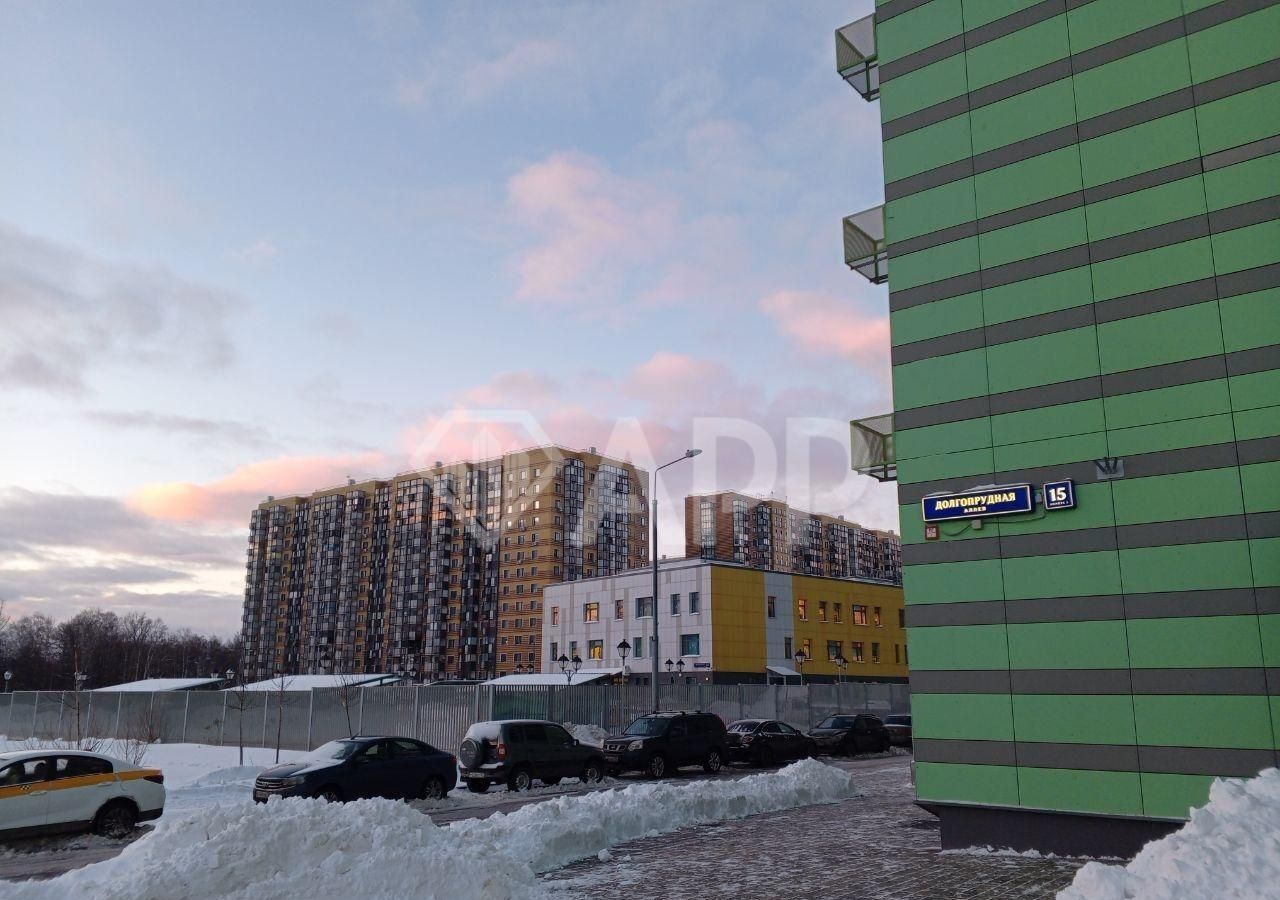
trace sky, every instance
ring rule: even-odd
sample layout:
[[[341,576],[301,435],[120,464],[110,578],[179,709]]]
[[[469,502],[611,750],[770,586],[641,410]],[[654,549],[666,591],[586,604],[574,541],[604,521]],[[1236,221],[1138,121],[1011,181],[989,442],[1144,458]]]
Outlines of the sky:
[[[878,113],[835,74],[833,30],[870,12],[871,0],[776,2],[270,3],[0,2],[0,558],[0,595],[10,615],[42,611],[60,620],[84,606],[147,612],[175,625],[228,634],[238,629],[248,515],[262,499],[548,441],[597,448],[650,468],[698,445],[704,455],[664,471],[658,495],[662,553],[683,553],[680,498],[690,490],[741,489],[885,529],[897,525],[892,490],[848,471],[848,420],[889,410],[887,296],[842,265],[840,218],[882,201]]]

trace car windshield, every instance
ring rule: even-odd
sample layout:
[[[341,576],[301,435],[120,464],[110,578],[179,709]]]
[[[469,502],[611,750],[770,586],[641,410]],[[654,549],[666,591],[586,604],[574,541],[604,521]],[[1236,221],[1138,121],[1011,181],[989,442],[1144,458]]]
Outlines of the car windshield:
[[[753,721],[743,721],[732,723],[728,728],[728,732],[739,733],[751,733],[755,731],[760,723]]]
[[[302,761],[313,762],[321,761],[342,760],[347,759],[360,749],[361,744],[354,741],[335,740],[327,743],[302,757]]]
[[[911,716],[907,715],[891,715],[885,718],[885,724],[911,726]]]
[[[625,734],[636,736],[655,736],[664,734],[668,726],[668,721],[664,719],[648,718],[641,718],[636,720],[626,729]]]
[[[818,728],[837,729],[853,728],[855,716],[830,716],[819,723]]]

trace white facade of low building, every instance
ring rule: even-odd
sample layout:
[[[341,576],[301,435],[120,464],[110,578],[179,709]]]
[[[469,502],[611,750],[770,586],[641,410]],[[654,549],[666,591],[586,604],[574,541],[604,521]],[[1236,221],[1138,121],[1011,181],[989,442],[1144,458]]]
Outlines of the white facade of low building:
[[[652,672],[652,616],[639,614],[641,602],[653,595],[652,570],[648,569],[554,585],[545,588],[541,660],[543,673],[559,672],[558,656],[573,657],[575,652],[582,659],[584,668],[624,666],[617,645],[624,640],[632,647],[626,661],[633,683],[644,679]],[[685,662],[685,679],[711,674],[712,657],[711,565],[698,559],[680,559],[660,562],[659,579],[658,654],[660,677],[667,678],[666,659]],[[678,596],[679,612],[672,614],[673,595]],[[697,602],[698,612],[691,612],[692,603]],[[593,650],[598,647],[599,657],[593,658]]]

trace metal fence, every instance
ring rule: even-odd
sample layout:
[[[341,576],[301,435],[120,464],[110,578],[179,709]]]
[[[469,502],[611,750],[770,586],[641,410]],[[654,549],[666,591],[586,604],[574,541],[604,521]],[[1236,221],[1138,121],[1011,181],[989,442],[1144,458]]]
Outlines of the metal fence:
[[[0,733],[12,740],[76,740],[88,738],[311,749],[327,741],[355,734],[395,734],[415,737],[448,750],[456,749],[471,723],[491,719],[539,718],[568,723],[596,725],[614,734],[651,709],[651,689],[643,686],[555,686],[515,687],[470,685],[466,686],[403,686],[273,692],[14,692],[0,699]],[[845,683],[800,685],[660,685],[660,708],[711,711],[727,722],[741,718],[774,718],[809,729],[827,715],[838,712],[909,713],[910,693],[906,684]]]

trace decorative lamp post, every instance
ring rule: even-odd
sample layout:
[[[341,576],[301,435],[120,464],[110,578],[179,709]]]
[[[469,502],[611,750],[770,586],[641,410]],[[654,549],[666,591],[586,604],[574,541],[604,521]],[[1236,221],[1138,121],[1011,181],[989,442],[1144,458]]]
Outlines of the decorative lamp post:
[[[651,513],[652,539],[651,546],[652,572],[652,586],[651,611],[653,619],[651,640],[653,649],[652,680],[651,696],[654,713],[659,712],[658,671],[659,638],[658,632],[659,574],[657,495],[657,474],[664,468],[700,454],[700,449],[692,448],[687,450],[682,457],[657,467],[651,475]]]
[[[800,684],[804,685],[803,676],[803,666],[807,658],[803,650],[797,650],[793,656],[793,660],[800,677]]]
[[[566,677],[567,685],[571,685],[573,677],[580,670],[582,663],[580,657],[575,654],[571,660],[562,654],[558,661],[561,671]]]
[[[669,657],[665,662],[665,667],[668,673],[672,673],[674,663]],[[674,684],[674,676],[672,675],[670,679],[670,683]]]
[[[230,683],[235,681],[235,670],[229,667],[224,674],[226,682]]]
[[[626,684],[629,677],[629,670],[626,663],[627,657],[632,647],[624,638],[616,647],[622,662],[622,684]]]
[[[10,683],[14,673],[10,670],[6,670],[3,674],[4,679],[5,683],[5,693],[10,693]]]
[[[683,677],[683,673],[686,665],[683,659],[677,659],[675,667],[679,677]]]
[[[848,661],[841,655],[835,658],[834,662],[838,670],[838,683],[843,683],[845,670],[847,669]]]

